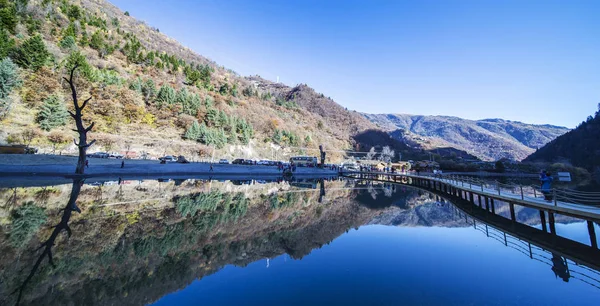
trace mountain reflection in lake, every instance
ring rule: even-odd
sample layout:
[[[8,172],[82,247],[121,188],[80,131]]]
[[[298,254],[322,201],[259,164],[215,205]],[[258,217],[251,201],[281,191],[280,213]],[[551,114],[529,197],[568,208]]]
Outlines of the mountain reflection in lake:
[[[529,243],[472,217],[437,195],[407,186],[347,180],[301,180],[290,182],[261,180],[214,181],[195,179],[123,180],[98,182],[77,181],[67,185],[0,188],[0,305],[16,304],[22,291],[20,305],[141,305],[156,303],[160,305],[233,304],[445,304],[593,304],[600,296],[600,272]],[[570,219],[556,220],[567,238],[582,241],[587,228]],[[537,228],[535,212],[522,207],[518,212],[521,222]]]

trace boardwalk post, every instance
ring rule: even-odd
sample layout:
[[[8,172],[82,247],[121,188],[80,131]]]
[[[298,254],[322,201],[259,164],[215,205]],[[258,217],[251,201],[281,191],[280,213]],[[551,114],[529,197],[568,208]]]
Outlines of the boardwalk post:
[[[485,197],[485,205],[486,211],[489,211],[489,198],[487,197]]]
[[[554,213],[549,211],[548,213],[549,221],[550,232],[555,235],[556,235],[555,222]]]
[[[474,203],[474,199],[473,192],[469,192],[469,195],[471,203],[475,204]]]
[[[490,198],[491,210],[494,215],[495,213],[495,208],[494,199],[492,198]]]
[[[531,247],[531,243],[528,243],[529,249],[530,258],[533,259],[532,248]]]
[[[537,198],[536,190],[534,186],[533,190],[534,192],[534,198]]]
[[[556,191],[554,188],[553,190],[554,206],[557,206],[557,202]]]
[[[478,194],[478,204],[481,209],[482,207],[482,199],[481,195]]]
[[[593,222],[588,220],[587,223],[588,230],[590,238],[591,245],[592,247],[597,249],[598,247],[595,231],[595,229],[593,223]]]
[[[509,202],[509,204],[511,219],[512,221],[516,221],[514,205],[512,202]]]
[[[545,212],[542,210],[538,211],[540,212],[540,217],[541,221],[542,229],[544,232],[547,232],[547,227],[546,223]]]
[[[521,197],[523,201],[524,199],[523,186],[521,185],[520,186]]]

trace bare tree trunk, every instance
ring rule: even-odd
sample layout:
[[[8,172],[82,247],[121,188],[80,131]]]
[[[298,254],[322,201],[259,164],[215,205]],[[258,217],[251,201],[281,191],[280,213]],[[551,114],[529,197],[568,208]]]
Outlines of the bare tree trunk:
[[[95,141],[94,140],[87,144],[87,134],[93,127],[95,123],[93,121],[88,127],[84,127],[82,116],[82,111],[87,105],[91,98],[86,99],[80,106],[78,102],[76,89],[73,80],[75,70],[79,67],[76,64],[71,70],[69,79],[64,78],[69,84],[71,89],[74,108],[75,112],[68,112],[75,121],[76,127],[78,129],[72,129],[79,134],[79,143],[74,139],[74,144],[78,147],[79,155],[78,161],[75,173],[78,174],[84,174],[85,168],[86,156],[87,148],[91,146]]]

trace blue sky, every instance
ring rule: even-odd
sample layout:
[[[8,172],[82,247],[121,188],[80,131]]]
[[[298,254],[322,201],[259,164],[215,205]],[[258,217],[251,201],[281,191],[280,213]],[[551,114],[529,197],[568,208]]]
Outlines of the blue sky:
[[[372,113],[404,113],[434,115],[452,115],[471,119],[498,118],[534,123],[546,123],[573,127],[595,112],[600,98],[600,1],[448,1],[323,1],[313,0],[291,1],[200,0],[196,1],[110,0],[116,5],[201,54],[243,75],[258,75],[290,85],[305,83],[349,109]]]

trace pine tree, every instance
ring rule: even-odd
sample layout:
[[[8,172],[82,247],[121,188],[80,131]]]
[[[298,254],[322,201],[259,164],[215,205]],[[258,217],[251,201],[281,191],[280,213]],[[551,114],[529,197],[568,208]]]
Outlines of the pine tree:
[[[17,67],[10,58],[4,58],[0,63],[0,99],[4,99],[8,97],[13,88],[17,86],[21,83],[19,76]]]
[[[196,121],[195,120],[185,133],[184,136],[184,138],[191,140],[197,140],[200,138],[201,134],[201,129],[199,123]]]
[[[190,98],[190,94],[189,93],[185,87],[183,87],[177,92],[176,97],[176,103],[181,104],[184,111],[185,113],[185,109],[188,108],[188,102]]]
[[[100,50],[104,47],[105,44],[103,36],[101,32],[100,31],[96,31],[92,36],[89,43],[90,47],[91,47],[94,49],[99,51]]]
[[[142,94],[144,98],[145,104],[149,104],[156,94],[156,87],[154,82],[152,79],[149,79],[142,85],[141,90]]]
[[[184,113],[185,113],[192,116],[196,116],[200,107],[202,103],[200,97],[195,94],[191,96],[191,98],[188,103],[187,108],[184,108]]]
[[[281,144],[282,140],[282,134],[280,130],[279,129],[275,129],[274,134],[272,138],[273,142],[278,143],[276,144]]]
[[[140,93],[142,93],[142,89],[143,83],[142,79],[139,77],[138,77],[132,81],[129,86],[129,89],[136,91]]]
[[[0,62],[0,119],[4,118],[8,113],[12,104],[12,101],[9,96],[13,88],[21,84],[21,80],[19,76],[17,67],[10,58],[6,58]]]
[[[78,33],[77,28],[76,28],[74,23],[72,21],[67,28],[64,29],[63,33],[63,37],[67,37],[70,36],[74,38],[76,38]]]
[[[16,30],[16,26],[18,21],[17,18],[17,13],[16,6],[12,3],[6,0],[0,0],[0,29],[4,28],[13,34],[15,34]]]
[[[5,30],[4,29],[0,29],[0,60],[8,56],[9,52],[9,51],[13,49],[15,45],[15,40],[9,37],[9,33]]]
[[[46,63],[50,57],[50,54],[47,49],[40,35],[37,35],[30,38],[23,43],[17,50],[15,56],[15,62],[20,66],[26,68],[30,68],[34,70],[37,70],[46,64]]]
[[[219,111],[213,108],[209,108],[207,111],[205,118],[205,120],[208,126],[210,126],[215,125],[218,119]]]
[[[158,107],[162,107],[165,105],[171,105],[175,103],[176,98],[176,94],[175,89],[169,86],[165,85],[160,88],[160,89],[157,95],[156,102],[156,103]]]
[[[64,49],[72,49],[76,47],[76,41],[74,37],[72,36],[65,36],[61,39],[60,43],[60,47]]]
[[[223,128],[226,126],[227,126],[229,119],[226,113],[222,111],[219,111],[217,119],[215,126]]]
[[[62,126],[67,123],[68,112],[61,98],[55,95],[52,95],[44,100],[44,103],[41,107],[36,119],[42,129],[48,131],[56,127]]]

